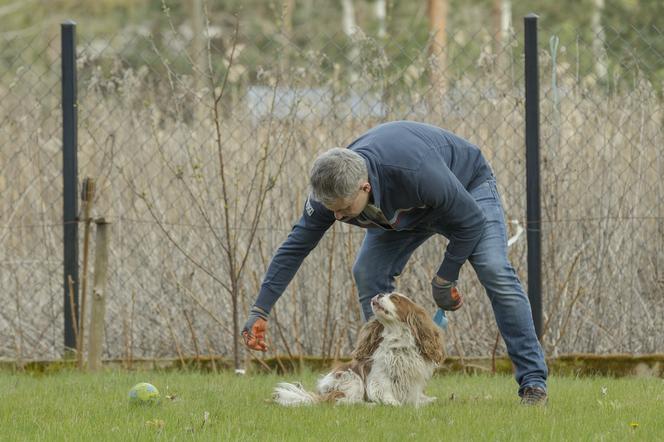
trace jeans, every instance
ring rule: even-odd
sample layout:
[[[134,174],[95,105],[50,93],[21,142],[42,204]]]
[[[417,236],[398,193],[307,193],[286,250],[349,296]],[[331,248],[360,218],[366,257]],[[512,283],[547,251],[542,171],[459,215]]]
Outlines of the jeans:
[[[520,387],[519,394],[526,387],[540,387],[545,389],[548,372],[542,349],[536,335],[529,301],[518,277],[507,256],[507,234],[503,210],[494,177],[469,192],[483,211],[487,219],[482,236],[468,260],[473,267],[491,302],[497,324],[515,369],[515,377]],[[412,231],[395,231],[376,229],[368,229],[353,267],[353,271],[365,320],[372,316],[370,301],[375,294],[394,292],[394,280],[401,272],[415,249],[433,235],[442,232],[436,231],[435,226],[429,226],[421,230]]]

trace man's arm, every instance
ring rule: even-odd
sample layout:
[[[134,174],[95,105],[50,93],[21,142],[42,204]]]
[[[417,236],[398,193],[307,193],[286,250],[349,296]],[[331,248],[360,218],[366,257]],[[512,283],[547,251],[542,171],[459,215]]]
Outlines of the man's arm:
[[[305,204],[304,213],[273,257],[266,273],[257,299],[250,311],[242,332],[245,344],[248,348],[265,352],[268,348],[266,341],[268,316],[273,306],[285,290],[307,255],[318,243],[328,228],[335,221],[334,214],[323,206],[309,198]]]
[[[305,204],[303,214],[299,220],[293,227],[287,238],[277,250],[269,265],[256,301],[254,305],[269,314],[273,306],[282,294],[298,270],[306,256],[315,248],[326,231],[335,221],[334,214],[322,205],[309,197]]]
[[[470,255],[481,237],[486,218],[477,203],[443,161],[423,161],[417,180],[418,196],[423,203],[434,211],[434,219],[438,220],[448,228],[450,233],[449,243],[442,263],[436,274],[447,281],[456,281],[461,267]]]

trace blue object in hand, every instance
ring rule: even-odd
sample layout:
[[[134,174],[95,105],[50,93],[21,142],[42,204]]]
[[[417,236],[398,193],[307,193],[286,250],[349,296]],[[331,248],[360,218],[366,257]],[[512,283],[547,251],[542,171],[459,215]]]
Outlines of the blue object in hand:
[[[436,312],[433,318],[433,320],[441,329],[445,329],[447,328],[448,320],[444,311],[445,310],[443,310],[439,308]]]

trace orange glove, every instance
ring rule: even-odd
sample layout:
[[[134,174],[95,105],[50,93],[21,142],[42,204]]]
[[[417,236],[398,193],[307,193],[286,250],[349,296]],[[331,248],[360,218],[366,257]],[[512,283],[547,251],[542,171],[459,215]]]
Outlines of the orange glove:
[[[267,329],[267,313],[261,308],[254,306],[251,310],[247,322],[246,322],[242,331],[242,335],[246,346],[251,349],[266,352],[268,347],[265,341]]]
[[[436,275],[432,281],[432,294],[435,302],[440,309],[447,311],[454,311],[459,309],[463,304],[463,298],[456,287],[456,282],[447,281]]]

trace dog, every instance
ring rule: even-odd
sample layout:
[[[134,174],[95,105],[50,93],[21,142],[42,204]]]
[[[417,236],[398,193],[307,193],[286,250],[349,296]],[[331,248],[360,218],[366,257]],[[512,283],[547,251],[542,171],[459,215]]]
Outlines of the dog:
[[[441,332],[424,309],[402,294],[392,293],[375,295],[370,302],[374,317],[361,328],[351,361],[336,368],[319,380],[316,393],[307,391],[299,384],[279,383],[274,390],[273,398],[276,403],[285,406],[299,406],[327,402],[339,404],[352,404],[364,402],[396,406],[407,405],[422,406],[433,402],[437,398],[424,395],[424,388],[438,366],[444,361],[443,345]]]

